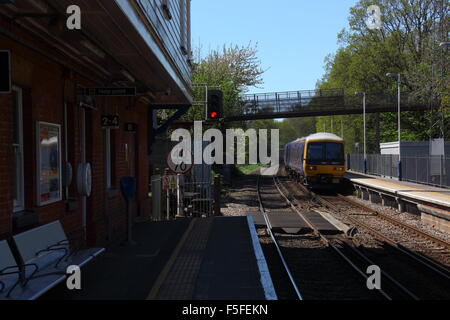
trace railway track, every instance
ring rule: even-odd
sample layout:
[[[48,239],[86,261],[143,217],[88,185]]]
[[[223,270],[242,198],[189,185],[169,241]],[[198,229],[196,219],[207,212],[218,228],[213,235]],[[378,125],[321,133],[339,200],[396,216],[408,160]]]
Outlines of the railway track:
[[[303,300],[303,297],[290,270],[290,269],[282,252],[276,237],[272,230],[272,226],[264,208],[262,199],[260,191],[260,179],[258,176],[257,188],[258,198],[260,210],[263,216],[267,226],[267,230],[272,239],[277,252],[289,278],[291,285],[294,290],[296,295],[299,300]]]
[[[346,270],[340,274],[340,279],[332,279],[325,284],[327,287],[336,286],[339,281],[347,282],[347,291],[354,291],[359,298],[368,299],[375,299],[380,298],[392,300],[397,299],[418,299],[418,297],[412,292],[384,270],[381,273],[383,289],[371,291],[367,288],[367,281],[370,276],[366,273],[369,266],[376,265],[364,251],[354,245],[352,239],[342,234],[333,235],[323,234],[299,209],[292,196],[289,192],[277,178],[274,178],[272,188],[269,193],[271,201],[274,201],[274,194],[278,193],[278,203],[286,203],[290,209],[300,216],[306,223],[312,231],[316,241],[321,242],[323,252],[322,255],[327,255],[327,263],[333,265],[334,272]],[[286,270],[289,274],[289,278],[297,293],[299,298],[303,300],[304,296],[300,292],[303,290],[310,292],[316,290],[326,290],[323,286],[312,288],[307,288],[307,278],[302,270],[298,270],[298,264],[290,263],[294,257],[287,257],[280,242],[283,242],[283,236],[273,232],[265,206],[266,200],[263,199],[260,180],[258,180],[258,198],[260,202],[260,210],[264,217],[267,227],[269,233]],[[316,276],[325,265],[318,264],[312,268],[312,272],[311,276]],[[289,241],[306,241],[304,237],[296,238]],[[316,261],[311,261],[305,262],[303,258],[302,263],[314,264]],[[342,291],[340,296],[334,297],[334,299],[342,299]],[[354,282],[348,287],[351,278]],[[300,281],[296,276],[296,274],[300,275]],[[310,236],[307,241],[312,241]],[[300,285],[296,286],[299,280]],[[336,255],[340,258],[336,260]],[[312,283],[313,287],[317,283]],[[308,265],[306,269],[311,268]],[[283,214],[282,210],[279,214]],[[267,191],[265,195],[267,198]],[[321,246],[317,244],[315,246]]]
[[[337,196],[326,196],[318,195],[300,185],[295,185],[294,189],[308,195],[311,200],[305,207],[314,207],[314,203],[326,208],[334,214],[338,213],[341,219],[359,229],[366,231],[380,243],[379,249],[386,254],[376,254],[367,249],[361,249],[365,254],[381,262],[383,269],[396,274],[403,284],[407,283],[409,287],[413,287],[418,294],[412,294],[417,298],[449,298],[448,288],[449,282],[449,272],[445,265],[435,262],[429,255],[433,257],[440,256],[447,256],[449,252],[446,242],[402,222],[397,219],[387,216],[356,202],[352,201],[341,195]],[[378,220],[382,219],[385,225],[380,230],[371,225],[369,221]],[[427,255],[413,251],[418,246],[428,248]],[[411,231],[416,237],[409,237],[404,231]],[[398,229],[402,229],[403,233],[398,234]],[[390,227],[385,226],[390,223]],[[430,292],[429,287],[433,287]]]
[[[359,208],[364,212],[373,214],[368,219],[382,219],[388,223],[400,228],[407,232],[412,232],[417,238],[414,239],[416,244],[419,240],[421,243],[428,242],[427,247],[432,243],[432,248],[440,254],[447,251],[450,256],[450,243],[435,236],[421,230],[402,221],[380,212],[350,199],[342,194],[338,194],[337,197],[327,197],[321,196],[322,201],[325,205],[334,210],[337,210],[345,215],[348,208]],[[361,224],[365,223],[359,219],[355,218],[353,220]],[[387,236],[384,240],[388,241]],[[368,227],[370,225],[364,224]],[[352,218],[350,214],[350,218]],[[422,239],[422,241],[418,239]]]

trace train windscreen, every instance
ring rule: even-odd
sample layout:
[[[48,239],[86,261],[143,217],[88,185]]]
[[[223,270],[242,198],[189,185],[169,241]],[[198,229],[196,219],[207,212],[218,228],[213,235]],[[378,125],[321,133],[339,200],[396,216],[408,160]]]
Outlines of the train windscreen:
[[[344,157],[344,153],[343,144],[339,143],[325,142],[316,142],[308,144],[307,161],[308,164],[324,164],[341,165],[345,163]]]

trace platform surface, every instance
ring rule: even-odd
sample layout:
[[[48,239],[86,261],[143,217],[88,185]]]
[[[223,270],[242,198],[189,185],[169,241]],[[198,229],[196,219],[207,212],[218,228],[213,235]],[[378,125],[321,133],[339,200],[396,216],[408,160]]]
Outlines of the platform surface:
[[[133,246],[119,246],[108,248],[104,254],[82,269],[82,291],[69,291],[64,283],[54,288],[41,298],[45,300],[222,300],[267,300],[276,296],[264,256],[262,252],[253,222],[249,223],[247,217],[216,217],[205,219],[190,219],[165,222],[148,222],[136,225],[133,231],[133,239],[137,244]]]
[[[106,253],[82,270],[82,291],[69,291],[64,283],[49,291],[42,299],[47,300],[221,300],[265,300],[276,295],[269,296],[273,287],[264,257],[252,221],[249,225],[247,217],[218,217],[205,219],[190,219],[167,222],[147,222],[136,226],[133,231],[133,238],[138,245],[108,248]]]
[[[266,296],[262,281],[248,222],[246,217],[224,217],[222,218],[200,219],[193,220],[189,229],[179,245],[179,252],[175,252],[172,262],[170,260],[166,267],[166,274],[162,273],[148,298],[152,300],[265,300]]]
[[[347,172],[344,177],[356,184],[383,191],[393,195],[397,195],[421,202],[429,203],[450,208],[450,189],[441,188],[425,185],[402,181],[395,180],[352,172]]]

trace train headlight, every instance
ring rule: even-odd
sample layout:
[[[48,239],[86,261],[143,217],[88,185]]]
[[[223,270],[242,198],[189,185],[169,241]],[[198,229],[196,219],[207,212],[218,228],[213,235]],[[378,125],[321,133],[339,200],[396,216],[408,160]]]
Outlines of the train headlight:
[[[345,170],[344,169],[343,167],[335,167],[334,170],[337,171],[341,172]]]
[[[311,171],[316,171],[317,169],[317,167],[313,166],[308,166],[307,169]]]

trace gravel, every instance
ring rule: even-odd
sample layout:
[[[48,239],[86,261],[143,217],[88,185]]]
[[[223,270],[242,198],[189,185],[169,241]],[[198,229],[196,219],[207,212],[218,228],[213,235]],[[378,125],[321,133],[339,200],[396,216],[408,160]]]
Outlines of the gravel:
[[[257,176],[250,175],[246,176],[237,178],[233,181],[233,186],[230,188],[225,197],[222,198],[222,207],[221,211],[224,216],[245,216],[247,212],[259,212],[259,203],[258,203],[256,186],[257,180]]]
[[[441,231],[434,228],[430,225],[426,223],[422,222],[420,216],[408,212],[402,213],[398,210],[394,208],[389,207],[385,207],[378,204],[372,203],[354,196],[349,196],[349,199],[355,201],[382,213],[398,219],[399,220],[409,225],[417,228],[422,231],[426,232],[443,240],[450,242],[450,234]]]

